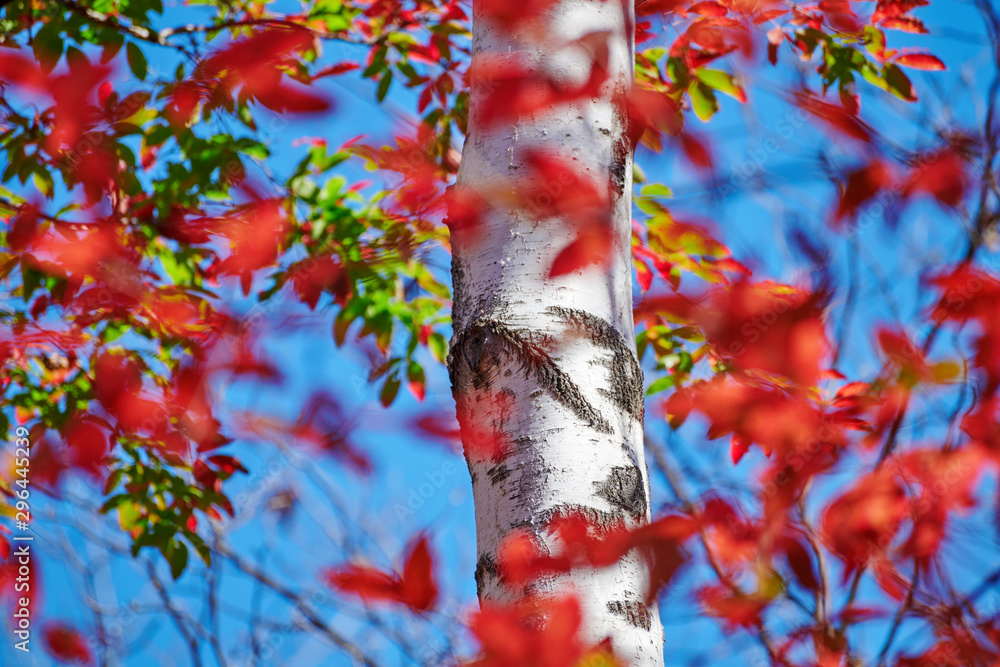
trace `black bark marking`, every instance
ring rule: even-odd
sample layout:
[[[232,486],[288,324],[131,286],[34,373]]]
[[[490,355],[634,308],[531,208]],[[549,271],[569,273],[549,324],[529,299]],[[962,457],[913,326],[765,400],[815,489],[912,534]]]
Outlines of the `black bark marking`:
[[[496,562],[493,556],[488,553],[482,553],[478,559],[474,577],[477,585],[477,596],[482,599],[486,576],[499,577],[499,570]]]
[[[499,464],[490,468],[486,472],[490,479],[491,485],[495,486],[509,476],[511,472],[510,468],[503,464]]]
[[[472,323],[453,338],[449,362],[453,387],[460,395],[470,387],[479,390],[489,388],[502,366],[514,363],[520,371],[530,375],[536,383],[556,400],[597,431],[608,434],[613,433],[610,424],[602,417],[585,397],[574,381],[560,369],[547,351],[555,345],[549,336],[523,329],[515,329],[493,319],[481,319]]]
[[[642,628],[648,631],[652,628],[652,616],[649,610],[645,605],[638,601],[612,601],[607,603],[607,608],[610,613],[625,618],[631,625]]]
[[[613,192],[619,197],[623,196],[625,192],[627,171],[626,167],[630,152],[629,142],[625,135],[621,133],[616,139],[612,147],[612,160],[609,167],[610,177],[613,188]]]
[[[647,509],[647,503],[643,480],[640,470],[635,466],[615,466],[604,482],[594,483],[597,488],[596,495],[604,499],[612,506],[622,510],[638,521],[645,517]]]
[[[465,305],[467,291],[466,280],[466,270],[464,262],[458,256],[453,256],[452,264],[453,302],[453,322],[462,322],[467,316]]]
[[[616,330],[610,323],[584,311],[559,307],[549,307],[546,312],[563,319],[594,344],[611,352],[611,359],[603,362],[610,372],[610,389],[599,389],[601,393],[607,396],[619,407],[641,423],[644,417],[643,373],[632,350],[621,333]]]

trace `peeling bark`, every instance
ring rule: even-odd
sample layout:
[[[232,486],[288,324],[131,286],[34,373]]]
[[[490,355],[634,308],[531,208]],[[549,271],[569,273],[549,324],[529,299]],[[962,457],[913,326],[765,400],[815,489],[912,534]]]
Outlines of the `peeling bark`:
[[[579,100],[504,126],[482,127],[476,119],[485,91],[472,87],[469,130],[456,186],[495,195],[474,231],[457,224],[452,229],[454,308],[449,367],[472,479],[476,513],[478,559],[475,576],[481,602],[506,603],[530,595],[577,594],[584,613],[583,639],[595,643],[609,637],[616,652],[633,666],[663,666],[663,631],[655,605],[645,607],[649,567],[635,551],[608,568],[584,568],[517,587],[502,580],[496,561],[497,548],[511,531],[528,529],[544,549],[557,549],[546,529],[553,515],[579,511],[600,527],[639,525],[649,521],[648,478],[642,447],[643,380],[635,352],[631,287],[631,206],[632,156],[622,102],[632,81],[634,19],[631,1],[563,0],[547,18],[545,45],[495,28],[473,7],[473,61],[514,59],[574,88],[587,79],[594,55],[579,46],[584,35],[607,35],[609,80],[597,98]],[[572,221],[541,217],[537,208],[516,200],[517,185],[530,150],[554,152],[571,159],[583,175],[608,184],[614,236],[608,266],[587,268],[549,280],[547,273],[556,255],[576,237]],[[471,445],[478,434],[494,433],[507,445],[500,453],[484,454]],[[542,184],[555,198],[572,184]]]

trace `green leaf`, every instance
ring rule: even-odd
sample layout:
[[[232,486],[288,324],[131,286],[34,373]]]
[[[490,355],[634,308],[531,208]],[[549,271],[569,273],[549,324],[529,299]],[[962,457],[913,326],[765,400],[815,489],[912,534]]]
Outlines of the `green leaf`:
[[[446,362],[448,351],[448,343],[444,336],[438,333],[432,333],[428,340],[428,347],[431,353],[437,361],[444,363]]]
[[[195,549],[198,554],[206,565],[211,565],[211,550],[201,537],[195,533],[185,530],[184,533],[185,536]]]
[[[346,336],[350,326],[355,321],[357,314],[352,314],[345,308],[338,313],[334,321],[333,330],[334,340],[337,347],[342,347],[346,339]]]
[[[643,186],[640,193],[644,197],[672,197],[673,195],[671,188],[662,184],[648,184],[650,185]]]
[[[868,63],[860,69],[862,77],[868,82],[883,90],[888,90],[888,85],[877,68]]]
[[[135,527],[141,518],[141,514],[139,510],[139,506],[126,495],[117,507],[119,518],[119,522],[123,530],[130,530]]]
[[[54,190],[54,182],[51,173],[44,169],[40,169],[35,171],[33,175],[33,181],[40,192],[47,198],[51,198]]]
[[[39,63],[43,72],[47,74],[55,68],[63,54],[64,44],[60,33],[59,22],[51,21],[41,27],[32,40],[32,48],[35,58]]]
[[[126,49],[127,60],[131,70],[136,77],[141,80],[145,80],[148,68],[146,59],[140,48],[133,42],[128,42]]]
[[[84,62],[88,62],[87,58],[81,50],[73,46],[69,46],[66,50],[65,54],[66,60],[70,67],[73,68],[79,67]]]
[[[706,123],[718,110],[718,103],[713,90],[700,81],[692,83],[688,90],[692,102],[692,106],[699,119]]]
[[[394,374],[387,378],[380,393],[380,401],[383,406],[387,408],[393,403],[400,387],[401,382]]]
[[[385,98],[389,90],[393,78],[392,72],[387,70],[380,80],[377,91],[377,98],[379,102],[382,102]]]
[[[116,340],[129,330],[131,327],[127,322],[114,321],[108,323],[103,332],[102,337],[105,343],[109,343]]]
[[[652,383],[646,390],[646,396],[650,396],[665,390],[673,386],[674,384],[674,378],[670,374],[659,378]]]
[[[730,74],[721,70],[707,69],[703,69],[696,70],[696,75],[700,81],[709,87],[731,96],[742,102],[746,101],[745,93]]]
[[[124,473],[124,469],[120,468],[116,468],[110,474],[104,486],[104,494],[106,495],[113,491],[119,484]]]
[[[883,70],[883,77],[887,85],[887,90],[896,96],[906,101],[916,101],[917,98],[913,90],[911,82],[905,73],[896,64],[887,64]]]
[[[418,400],[423,400],[426,387],[426,377],[423,369],[416,361],[412,361],[408,364],[407,371],[407,375],[408,385],[410,390]]]
[[[108,64],[118,53],[125,42],[124,35],[117,31],[111,30],[106,35],[102,35],[101,42],[103,45],[102,55],[100,60],[101,64]]]
[[[171,573],[174,580],[178,579],[184,571],[188,562],[189,554],[187,547],[183,542],[178,540],[173,543],[173,547],[171,551],[169,560],[171,569]]]

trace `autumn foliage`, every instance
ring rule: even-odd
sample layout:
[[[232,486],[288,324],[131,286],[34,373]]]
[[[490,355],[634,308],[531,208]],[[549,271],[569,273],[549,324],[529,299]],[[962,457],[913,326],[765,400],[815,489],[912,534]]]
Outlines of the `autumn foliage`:
[[[373,480],[394,460],[372,447],[341,386],[282,394],[286,412],[226,395],[231,386],[284,390],[290,373],[272,338],[299,332],[302,317],[322,319],[323,339],[366,359],[369,382],[386,410],[409,393],[403,425],[430,450],[497,460],[513,445],[505,432],[471,433],[460,443],[452,407],[441,411],[430,400],[448,353],[451,295],[446,268],[454,235],[476,235],[493,207],[529,209],[541,224],[564,225],[568,241],[546,269],[546,279],[608,269],[613,236],[609,182],[576,169],[573,156],[539,150],[526,155],[516,176],[486,192],[451,188],[470,126],[504,127],[610,93],[607,33],[596,32],[570,46],[593,56],[578,86],[515,59],[471,59],[469,3],[383,0],[307,3],[298,14],[281,14],[265,3],[209,3],[205,25],[179,25],[154,1],[4,3],[0,47],[0,121],[3,309],[0,349],[1,424],[30,430],[32,500],[63,506],[71,479],[93,487],[130,555],[178,577],[223,558],[295,608],[336,647],[370,660],[362,639],[342,639],[296,591],[302,582],[321,582],[323,599],[360,609],[352,622],[389,637],[445,624],[454,642],[446,663],[482,667],[568,667],[628,665],[609,642],[583,642],[581,604],[572,596],[534,596],[531,582],[637,555],[649,566],[648,600],[716,620],[719,642],[750,636],[771,665],[985,666],[1000,662],[995,521],[1000,444],[1000,281],[993,258],[997,232],[995,84],[982,127],[961,112],[915,144],[891,123],[927,103],[952,64],[920,41],[936,32],[920,0],[785,2],[765,0],[638,0],[635,4],[635,84],[613,100],[628,126],[628,149],[657,167],[637,170],[631,238],[638,350],[647,380],[647,445],[654,454],[653,517],[639,526],[597,524],[581,514],[557,514],[545,528],[560,548],[546,550],[527,530],[506,539],[494,565],[519,599],[476,609],[442,565],[455,549],[429,525],[388,551],[361,537],[289,586],[251,567],[219,535],[245,508],[232,490],[264,476],[262,451],[292,451],[323,468],[322,478]],[[782,271],[784,260],[747,250],[760,222],[713,207],[741,190],[768,191],[785,144],[752,161],[734,154],[720,126],[741,113],[794,128],[785,139],[817,149],[797,171],[819,178],[802,213],[774,203],[779,255],[802,257],[810,272]],[[366,128],[341,141],[299,136],[351,107],[345,81],[406,110],[389,141]],[[48,604],[40,642],[58,664],[94,664],[115,646],[107,635],[73,626]],[[475,0],[477,17],[545,44],[544,22],[559,2]],[[19,495],[13,447],[6,447],[0,476],[4,521],[0,525],[0,601],[13,605],[12,521]],[[948,245],[908,275],[883,276],[878,264],[905,254],[915,217],[928,216]],[[290,482],[268,499],[281,527],[305,496]],[[981,7],[995,48],[1000,20],[989,2]],[[170,606],[187,644],[206,641]],[[664,433],[688,440],[683,457],[661,442]],[[485,101],[470,120],[469,90],[486,89]],[[863,296],[893,314],[854,313]],[[975,551],[984,570],[969,573],[962,550]],[[862,284],[857,263],[882,292],[873,298]],[[336,530],[367,532],[342,512]],[[685,205],[685,190],[708,193],[702,205]],[[896,280],[913,282],[918,296],[899,296]],[[558,197],[544,188],[552,181],[567,184]],[[685,643],[667,629],[667,650]],[[916,316],[898,317],[899,297]],[[795,220],[813,216],[808,234]]]

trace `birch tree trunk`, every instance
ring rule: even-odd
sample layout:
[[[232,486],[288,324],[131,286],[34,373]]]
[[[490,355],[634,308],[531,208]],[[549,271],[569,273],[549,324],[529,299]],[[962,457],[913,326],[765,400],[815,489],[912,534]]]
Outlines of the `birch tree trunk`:
[[[663,630],[655,605],[645,606],[649,569],[635,552],[610,568],[575,570],[567,575],[533,582],[526,591],[503,580],[497,569],[497,547],[512,530],[530,529],[542,544],[553,546],[545,528],[551,516],[564,511],[582,512],[599,526],[621,521],[633,526],[649,521],[649,486],[642,439],[643,399],[642,373],[636,359],[632,313],[630,237],[632,162],[623,103],[634,76],[634,17],[632,1],[562,0],[542,19],[544,26],[520,25],[512,32],[491,24],[475,2],[473,9],[473,67],[492,58],[522,63],[571,89],[587,82],[595,57],[593,44],[607,43],[608,78],[597,97],[586,97],[508,124],[486,126],[478,122],[489,86],[472,84],[469,131],[455,187],[489,194],[490,205],[474,230],[453,229],[454,330],[449,365],[473,486],[476,513],[478,564],[475,574],[481,602],[512,603],[528,592],[545,595],[574,591],[584,612],[584,640],[595,643],[609,637],[617,654],[635,666],[663,666]],[[554,258],[577,236],[571,221],[540,217],[546,203],[518,201],[516,190],[529,152],[540,149],[565,156],[586,176],[608,186],[614,225],[609,262],[547,279]],[[511,444],[499,460],[469,445],[487,432]],[[536,185],[551,198],[565,197],[574,190],[572,177]]]

